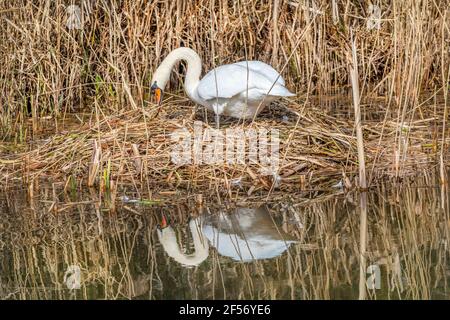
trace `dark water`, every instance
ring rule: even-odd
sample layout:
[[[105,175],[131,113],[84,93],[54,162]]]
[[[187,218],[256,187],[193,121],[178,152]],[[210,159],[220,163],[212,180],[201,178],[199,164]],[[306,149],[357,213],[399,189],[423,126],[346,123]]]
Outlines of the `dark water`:
[[[449,192],[435,185],[414,182],[407,185],[374,188],[367,194],[368,204],[367,219],[361,219],[359,195],[353,194],[305,199],[228,208],[211,205],[199,206],[188,201],[180,204],[165,202],[157,204],[127,202],[118,205],[113,213],[106,203],[89,194],[80,194],[75,202],[62,193],[55,195],[50,190],[40,190],[31,202],[23,191],[0,195],[0,298],[7,299],[356,299],[450,299],[449,237],[450,233]],[[361,241],[366,241],[366,252],[361,259]]]

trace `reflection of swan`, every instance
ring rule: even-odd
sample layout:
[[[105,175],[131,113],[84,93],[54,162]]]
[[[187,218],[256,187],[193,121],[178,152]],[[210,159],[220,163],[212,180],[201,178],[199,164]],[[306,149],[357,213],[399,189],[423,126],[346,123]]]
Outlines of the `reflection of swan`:
[[[201,229],[201,225],[198,218],[190,220],[189,226],[192,234],[194,245],[195,250],[193,254],[186,254],[182,252],[178,243],[175,232],[171,226],[168,226],[161,230],[157,231],[159,240],[167,254],[175,260],[180,263],[187,266],[196,266],[205,260],[208,256],[208,244],[207,240],[203,236]]]
[[[233,214],[228,215],[222,214],[209,216],[203,228],[203,232],[213,246],[218,250],[219,254],[232,258],[233,260],[246,262],[253,260],[274,258],[282,254],[294,242],[290,236],[277,228],[268,211],[264,206],[257,209],[241,208],[237,208]]]
[[[183,265],[192,266],[198,265],[208,257],[208,241],[204,238],[206,237],[211,245],[216,248],[219,254],[225,256],[229,257],[236,261],[240,261],[244,262],[261,259],[268,259],[276,257],[282,254],[294,242],[290,236],[277,228],[267,209],[263,207],[258,209],[237,208],[233,214],[227,214],[221,213],[217,215],[204,216],[190,221],[189,225],[191,230],[194,244],[195,252],[190,255],[184,254],[181,250],[177,241],[175,232],[170,226],[158,231],[158,236],[162,246],[168,255]]]

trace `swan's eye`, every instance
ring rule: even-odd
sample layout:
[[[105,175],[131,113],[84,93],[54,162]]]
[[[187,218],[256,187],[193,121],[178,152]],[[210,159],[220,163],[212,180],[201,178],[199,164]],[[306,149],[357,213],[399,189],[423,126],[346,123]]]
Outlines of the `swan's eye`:
[[[151,87],[151,91],[153,94],[155,90],[160,88],[157,86],[156,80],[152,85]]]

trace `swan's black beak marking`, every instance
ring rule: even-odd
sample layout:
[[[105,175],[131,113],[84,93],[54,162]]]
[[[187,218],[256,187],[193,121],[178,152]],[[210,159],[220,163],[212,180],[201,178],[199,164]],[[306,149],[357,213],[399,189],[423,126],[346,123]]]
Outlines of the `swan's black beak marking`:
[[[158,87],[156,81],[152,84],[151,89],[151,93],[155,98],[155,103],[158,105],[160,105],[162,101],[163,93],[162,89]]]

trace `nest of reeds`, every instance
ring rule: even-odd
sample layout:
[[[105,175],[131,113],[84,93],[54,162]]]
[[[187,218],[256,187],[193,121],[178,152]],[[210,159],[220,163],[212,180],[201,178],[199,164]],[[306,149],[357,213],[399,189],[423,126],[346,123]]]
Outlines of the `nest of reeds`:
[[[279,163],[277,171],[273,175],[262,172],[259,163],[202,163],[178,164],[173,161],[172,155],[174,144],[171,134],[180,129],[193,133],[195,122],[200,120],[203,128],[215,127],[211,114],[206,116],[203,108],[196,108],[183,102],[162,105],[159,110],[154,106],[107,116],[99,112],[97,116],[77,127],[36,142],[32,150],[4,158],[0,162],[1,184],[17,182],[31,183],[37,181],[59,182],[67,187],[84,186],[99,187],[104,190],[117,190],[118,186],[128,186],[142,187],[169,192],[178,190],[219,192],[231,195],[237,192],[243,192],[249,195],[255,192],[326,190],[355,187],[358,168],[356,140],[354,133],[354,120],[344,116],[336,110],[327,111],[291,101],[288,107],[282,103],[271,105],[253,121],[241,122],[230,119],[221,122],[221,129],[276,129],[279,133]],[[372,119],[365,119],[363,125],[365,157],[369,182],[383,178],[400,178],[416,174],[422,170],[432,170],[439,165],[440,153],[448,160],[449,135],[441,139],[442,128],[435,124],[435,117],[410,120],[407,124],[377,116]]]

